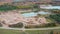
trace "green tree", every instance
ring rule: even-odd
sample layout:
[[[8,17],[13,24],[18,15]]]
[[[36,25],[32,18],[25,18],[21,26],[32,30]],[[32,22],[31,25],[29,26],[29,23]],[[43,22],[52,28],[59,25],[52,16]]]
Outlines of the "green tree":
[[[59,23],[60,23],[60,14],[56,14],[48,16],[53,19]]]
[[[0,11],[5,11],[17,9],[17,7],[15,6],[10,5],[6,4],[2,5],[0,5]]]

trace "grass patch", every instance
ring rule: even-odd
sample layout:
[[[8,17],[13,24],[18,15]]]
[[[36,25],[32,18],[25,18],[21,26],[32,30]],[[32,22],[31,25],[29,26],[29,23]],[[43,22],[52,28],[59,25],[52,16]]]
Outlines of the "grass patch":
[[[16,30],[12,30],[0,29],[0,34],[20,34],[21,32]]]
[[[28,33],[29,34],[50,34],[51,31],[53,31],[53,33],[59,32],[58,33],[60,34],[59,31],[60,33],[60,29],[52,30],[28,30],[24,32],[22,31],[16,30],[12,30],[4,29],[0,29],[0,34],[24,34]],[[25,32],[26,32],[26,33],[25,33]]]

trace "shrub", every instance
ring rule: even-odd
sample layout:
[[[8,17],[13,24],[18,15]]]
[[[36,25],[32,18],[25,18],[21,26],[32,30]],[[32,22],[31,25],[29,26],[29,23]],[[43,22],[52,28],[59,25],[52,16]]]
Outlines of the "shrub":
[[[16,24],[11,25],[8,27],[17,28],[22,28],[23,27],[23,23],[18,23]]]

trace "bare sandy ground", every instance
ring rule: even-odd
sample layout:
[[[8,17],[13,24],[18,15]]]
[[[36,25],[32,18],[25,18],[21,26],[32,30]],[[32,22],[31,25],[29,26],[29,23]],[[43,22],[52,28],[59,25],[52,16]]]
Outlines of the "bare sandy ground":
[[[27,18],[21,15],[20,12],[14,11],[10,11],[8,12],[0,12],[0,21],[3,26],[4,27],[8,27],[8,25],[11,25],[16,24],[20,22],[24,23],[25,24],[42,24],[46,23],[46,19],[44,17],[40,18],[42,17],[33,17]]]

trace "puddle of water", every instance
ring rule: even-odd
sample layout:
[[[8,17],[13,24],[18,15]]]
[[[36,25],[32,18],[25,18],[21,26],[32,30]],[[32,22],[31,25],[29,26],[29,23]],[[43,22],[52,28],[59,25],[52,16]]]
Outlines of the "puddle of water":
[[[51,14],[48,12],[41,11],[39,12],[35,12],[37,13],[33,12],[21,14],[25,17],[28,17],[37,16],[37,14],[41,14],[45,15],[46,14]]]
[[[36,14],[44,14],[42,15],[47,14],[51,14],[48,12],[41,11]]]
[[[28,17],[35,16],[38,14],[36,13],[32,12],[31,13],[27,13],[21,14],[25,17]]]
[[[46,7],[41,7],[39,8],[46,9],[59,9],[60,11],[60,6],[44,6]]]

